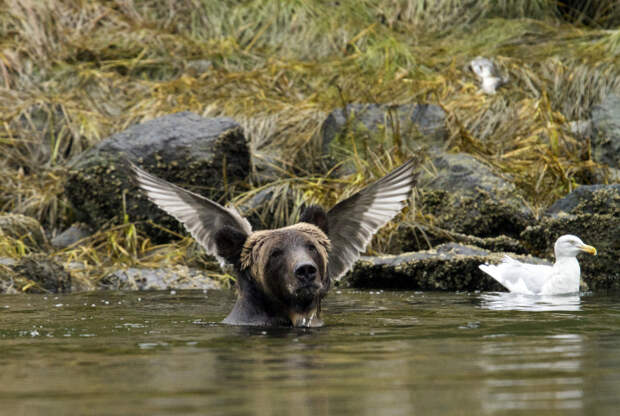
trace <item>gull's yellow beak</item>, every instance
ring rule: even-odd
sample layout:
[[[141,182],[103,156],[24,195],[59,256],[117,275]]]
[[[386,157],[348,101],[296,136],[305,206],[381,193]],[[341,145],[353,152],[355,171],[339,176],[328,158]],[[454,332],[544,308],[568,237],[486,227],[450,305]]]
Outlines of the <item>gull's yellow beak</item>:
[[[597,255],[597,251],[595,247],[589,245],[585,245],[585,244],[581,246],[580,249],[581,250],[588,253],[593,255]]]

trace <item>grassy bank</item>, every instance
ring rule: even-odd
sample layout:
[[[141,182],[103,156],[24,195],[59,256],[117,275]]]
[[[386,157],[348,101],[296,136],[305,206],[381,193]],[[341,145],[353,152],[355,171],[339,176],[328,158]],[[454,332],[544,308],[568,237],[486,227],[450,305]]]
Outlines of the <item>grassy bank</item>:
[[[72,224],[73,212],[62,192],[68,161],[106,137],[130,125],[172,112],[189,110],[205,116],[227,115],[238,120],[245,128],[257,157],[285,148],[281,166],[292,174],[280,182],[301,196],[328,204],[397,164],[380,153],[375,160],[359,161],[360,174],[340,181],[325,181],[313,174],[317,132],[327,113],[350,102],[396,103],[433,102],[447,110],[451,150],[469,152],[491,164],[513,181],[533,210],[541,210],[579,184],[588,183],[594,171],[604,169],[591,160],[589,142],[572,135],[566,123],[588,117],[591,107],[610,91],[620,91],[620,5],[592,6],[586,12],[558,10],[558,2],[549,0],[513,1],[406,0],[324,1],[205,1],[5,0],[0,2],[0,205],[1,212],[21,213],[38,219],[47,231],[53,234]],[[156,247],[128,222],[97,231],[85,245],[58,253],[64,260],[82,262],[93,275],[116,265],[194,264],[203,261],[189,238],[165,247]],[[492,57],[511,81],[492,97],[480,93],[475,77],[465,66],[477,55]],[[18,257],[29,250],[6,235],[0,243],[0,256]],[[256,185],[250,177],[249,192]]]

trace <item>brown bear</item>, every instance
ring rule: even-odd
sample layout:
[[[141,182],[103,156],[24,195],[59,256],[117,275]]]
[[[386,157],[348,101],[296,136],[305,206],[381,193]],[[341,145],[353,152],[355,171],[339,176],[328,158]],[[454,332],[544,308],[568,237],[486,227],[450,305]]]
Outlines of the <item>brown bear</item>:
[[[414,161],[410,160],[387,175],[326,211],[317,206],[310,206],[303,211],[299,223],[278,229],[253,231],[249,223],[235,208],[222,205],[149,174],[132,164],[138,183],[152,202],[184,224],[186,228],[208,253],[216,256],[222,264],[231,264],[237,276],[238,297],[233,309],[223,323],[239,325],[288,326],[322,326],[320,318],[321,301],[329,290],[332,280],[337,279],[347,272],[365,249],[375,232],[389,221],[403,208],[415,182]]]

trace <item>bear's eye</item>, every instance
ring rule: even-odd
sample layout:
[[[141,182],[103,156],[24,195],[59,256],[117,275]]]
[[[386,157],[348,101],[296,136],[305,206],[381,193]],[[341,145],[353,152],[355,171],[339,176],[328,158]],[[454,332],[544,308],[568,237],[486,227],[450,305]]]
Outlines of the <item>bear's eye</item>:
[[[312,252],[316,252],[317,251],[316,247],[312,244],[308,244],[307,247],[308,250]]]
[[[271,254],[271,257],[274,258],[280,257],[283,253],[283,250],[281,249],[274,249]]]

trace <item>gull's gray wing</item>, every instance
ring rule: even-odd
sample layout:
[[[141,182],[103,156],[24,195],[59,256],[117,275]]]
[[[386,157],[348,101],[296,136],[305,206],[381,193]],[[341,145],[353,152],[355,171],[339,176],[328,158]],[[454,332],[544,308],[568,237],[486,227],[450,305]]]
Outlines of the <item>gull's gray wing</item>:
[[[551,265],[523,263],[508,256],[504,256],[501,263],[496,265],[484,264],[479,265],[480,269],[491,276],[503,286],[511,292],[525,294],[539,294],[546,280],[550,278],[554,270]]]
[[[226,226],[232,227],[249,236],[252,232],[250,223],[233,207],[228,208],[202,196],[184,189],[148,173],[131,163],[136,178],[139,185],[145,192],[149,199],[159,207],[182,223],[188,231],[205,249],[208,254],[216,256],[222,264],[223,260],[218,257],[214,238],[217,231]]]
[[[327,212],[328,233],[332,246],[328,262],[329,272],[331,279],[338,279],[351,268],[354,263],[365,250],[372,237],[378,230],[399,213],[406,203],[416,179],[414,172],[414,159],[411,159],[404,164],[387,175],[336,205]]]

